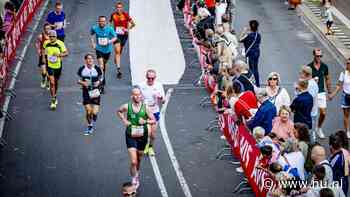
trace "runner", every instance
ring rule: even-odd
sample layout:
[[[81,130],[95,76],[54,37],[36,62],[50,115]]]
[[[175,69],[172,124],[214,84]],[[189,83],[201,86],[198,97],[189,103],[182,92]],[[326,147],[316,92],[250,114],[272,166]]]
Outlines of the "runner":
[[[47,68],[47,73],[49,77],[50,85],[51,100],[50,107],[54,111],[57,107],[58,102],[57,99],[58,81],[60,77],[62,69],[62,58],[67,56],[68,55],[68,51],[65,46],[65,44],[61,41],[57,39],[57,35],[55,30],[50,30],[48,34],[49,36],[49,40],[45,41],[43,45],[43,47],[45,51]]]
[[[136,26],[135,25],[135,24],[131,17],[130,17],[128,13],[123,10],[124,7],[122,2],[117,2],[116,5],[116,10],[115,12],[111,14],[110,22],[113,23],[115,30],[118,39],[114,42],[115,56],[114,60],[116,65],[117,71],[117,78],[121,78],[122,74],[121,69],[121,55],[128,38],[128,34],[129,30]]]
[[[127,103],[122,105],[117,112],[117,115],[122,121],[126,127],[126,144],[128,149],[128,153],[130,158],[130,173],[132,177],[132,182],[135,187],[138,188],[140,184],[139,179],[139,173],[141,161],[147,141],[148,137],[148,129],[149,125],[155,124],[155,120],[153,115],[145,104],[142,103],[142,97],[140,89],[136,88],[132,88],[131,101]]]
[[[49,88],[48,84],[49,86],[47,75],[46,63],[45,58],[46,58],[44,54],[45,52],[43,46],[44,42],[47,40],[49,40],[49,36],[48,33],[51,29],[51,28],[50,24],[46,23],[47,24],[44,24],[42,33],[39,34],[35,43],[35,46],[37,50],[38,56],[39,54],[38,66],[40,69],[41,74],[42,78],[40,86],[42,87],[40,88],[45,88],[46,86]]]
[[[146,73],[146,82],[139,84],[139,87],[141,91],[143,98],[144,103],[146,104],[153,114],[157,122],[158,122],[160,118],[160,109],[159,104],[165,102],[165,95],[163,87],[163,85],[155,80],[156,78],[156,71],[152,69],[148,69]],[[156,135],[157,123],[156,124],[150,126],[150,134],[149,143],[147,143],[144,153],[149,155],[154,157],[155,153],[153,147],[154,142]]]
[[[91,43],[94,50],[95,48],[98,62],[102,69],[104,77],[102,77],[105,78],[105,73],[107,69],[107,63],[111,54],[113,46],[113,42],[117,39],[116,36],[115,32],[112,27],[108,26],[106,26],[106,17],[104,16],[99,16],[98,21],[98,25],[94,25],[91,29]],[[101,89],[101,93],[104,93],[105,79],[104,79],[102,85]]]
[[[95,124],[96,122],[100,104],[100,94],[99,87],[102,82],[103,78],[103,74],[101,68],[94,64],[93,54],[87,54],[84,56],[85,64],[80,67],[77,73],[80,78],[78,82],[82,87],[83,104],[85,108],[86,114],[86,118],[88,125],[87,129],[86,129],[84,135],[88,135],[93,133]]]
[[[56,2],[55,5],[55,10],[50,12],[47,17],[46,21],[50,24],[52,28],[56,30],[57,36],[57,38],[63,42],[64,42],[65,34],[64,29],[66,25],[65,17],[65,13],[61,10],[63,10],[63,4],[60,2]]]

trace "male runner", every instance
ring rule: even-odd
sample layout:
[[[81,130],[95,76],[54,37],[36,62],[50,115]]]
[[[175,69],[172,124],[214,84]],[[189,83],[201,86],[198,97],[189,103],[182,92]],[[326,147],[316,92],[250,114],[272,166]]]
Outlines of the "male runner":
[[[142,83],[138,85],[141,91],[143,98],[144,103],[146,104],[153,114],[156,119],[157,122],[159,121],[160,117],[160,109],[159,104],[165,102],[165,95],[163,87],[163,85],[157,81],[155,81],[156,77],[156,71],[152,69],[150,69],[146,71],[146,82]],[[153,147],[154,142],[156,135],[157,123],[156,124],[152,125],[151,124],[149,142],[146,146],[144,153],[149,155],[154,157],[155,153]]]
[[[52,28],[56,30],[57,36],[57,38],[63,42],[64,42],[65,34],[64,29],[66,25],[65,13],[63,11],[63,4],[59,1],[55,3],[55,10],[50,12],[47,17],[46,21],[50,24]]]
[[[127,103],[122,105],[117,112],[117,116],[121,119],[123,123],[126,127],[126,144],[128,149],[128,153],[130,158],[130,171],[132,178],[132,182],[137,189],[140,185],[139,178],[139,173],[141,161],[145,147],[147,143],[148,135],[148,129],[149,125],[155,124],[155,120],[153,115],[148,108],[142,101],[142,97],[140,89],[136,88],[132,88],[131,101]]]
[[[54,111],[57,107],[58,102],[57,99],[58,81],[60,77],[62,70],[62,58],[67,56],[68,55],[68,51],[65,46],[63,42],[57,39],[57,36],[56,31],[52,30],[51,29],[48,33],[49,37],[49,40],[45,41],[43,45],[43,47],[45,51],[45,55],[47,58],[43,57],[43,61],[46,62],[47,66],[47,73],[49,77],[50,85],[50,89],[51,99],[50,108]]]
[[[105,78],[105,71],[106,73],[107,67],[107,63],[111,54],[113,46],[113,42],[117,39],[116,36],[115,32],[112,27],[108,26],[106,26],[106,17],[104,16],[99,16],[98,21],[98,25],[94,25],[91,29],[91,43],[94,50],[95,48],[98,62],[102,69],[104,77]],[[101,93],[105,93],[104,92],[105,79],[103,81],[103,83],[101,89]]]
[[[121,69],[121,56],[123,48],[124,47],[126,43],[128,38],[128,34],[129,30],[133,28],[135,24],[131,17],[130,17],[128,13],[123,10],[124,7],[122,2],[117,2],[116,5],[116,10],[115,12],[111,14],[110,22],[113,23],[114,28],[118,38],[114,43],[115,56],[114,60],[117,68],[117,78],[121,78],[122,74]]]
[[[47,40],[49,40],[49,36],[48,33],[51,29],[51,28],[50,24],[46,23],[45,23],[43,27],[43,29],[42,33],[39,34],[35,43],[35,46],[37,50],[37,52],[39,56],[38,66],[40,69],[41,74],[42,78],[40,86],[42,87],[40,88],[45,88],[48,83],[47,74],[46,63],[47,62],[43,61],[45,57],[44,57],[45,52],[43,46],[44,42]]]
[[[86,135],[93,134],[94,128],[96,122],[100,104],[100,97],[99,86],[102,82],[103,78],[103,73],[99,66],[94,64],[93,54],[87,54],[84,56],[85,64],[80,67],[77,73],[80,78],[78,82],[82,87],[83,104],[85,108],[86,114],[86,118],[88,126],[84,133]]]

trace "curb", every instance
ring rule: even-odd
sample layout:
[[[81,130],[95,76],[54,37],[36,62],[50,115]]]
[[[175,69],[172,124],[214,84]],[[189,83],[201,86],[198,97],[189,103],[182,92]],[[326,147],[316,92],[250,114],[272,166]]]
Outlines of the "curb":
[[[311,30],[332,55],[337,61],[339,64],[343,66],[346,61],[350,56],[350,50],[346,48],[347,47],[334,36],[327,36],[324,34],[325,28],[326,30],[326,25],[321,22],[312,12],[310,8],[303,4],[301,4],[297,7],[297,11],[301,14],[301,19]]]

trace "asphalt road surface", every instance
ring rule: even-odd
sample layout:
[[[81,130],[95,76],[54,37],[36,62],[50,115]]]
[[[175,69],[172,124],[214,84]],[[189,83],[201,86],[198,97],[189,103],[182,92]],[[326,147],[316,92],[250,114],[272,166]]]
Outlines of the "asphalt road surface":
[[[27,197],[97,197],[120,196],[120,187],[123,182],[130,180],[128,169],[128,157],[125,143],[124,128],[114,113],[119,105],[128,101],[131,87],[129,65],[128,44],[122,58],[123,77],[120,81],[114,77],[114,67],[111,60],[108,68],[106,93],[102,98],[101,112],[97,124],[97,132],[92,136],[84,136],[82,132],[85,126],[83,119],[84,113],[81,103],[81,91],[76,82],[78,78],[75,73],[83,61],[83,54],[92,51],[89,45],[89,31],[99,15],[109,15],[113,10],[113,0],[100,1],[90,0],[71,1],[65,0],[64,7],[68,22],[66,44],[71,54],[64,61],[64,68],[58,95],[59,104],[57,110],[53,112],[49,110],[49,95],[47,91],[40,89],[36,55],[33,44],[31,44],[24,61],[16,86],[17,97],[12,100],[9,110],[15,114],[15,119],[6,123],[3,136],[9,145],[0,151],[0,197],[22,196]],[[234,196],[232,192],[235,185],[241,182],[242,176],[234,171],[234,167],[226,161],[215,160],[215,154],[221,148],[223,143],[219,138],[219,133],[205,131],[206,124],[216,115],[210,107],[204,108],[199,107],[198,102],[206,93],[204,89],[191,86],[192,82],[199,73],[198,62],[180,18],[180,13],[174,9],[174,0],[172,0],[175,19],[183,48],[187,67],[184,75],[179,85],[175,86],[167,108],[165,121],[171,144],[193,197],[200,197]],[[260,69],[262,80],[266,80],[267,73],[274,70],[281,74],[283,84],[293,96],[292,84],[296,81],[298,68],[311,60],[311,52],[314,47],[323,47],[293,11],[288,11],[282,1],[272,0],[261,1],[255,0],[238,1],[238,16],[234,27],[239,31],[251,18],[256,18],[260,21],[262,37],[262,51]],[[160,132],[156,142],[156,158],[168,195],[172,197],[185,197],[184,193],[177,177]],[[145,158],[142,162],[140,196],[149,197],[162,197],[149,158]],[[325,126],[325,133],[329,134],[342,125],[339,98],[330,103]],[[323,59],[329,67],[334,82],[342,68],[325,49]],[[49,9],[54,8],[51,2]]]

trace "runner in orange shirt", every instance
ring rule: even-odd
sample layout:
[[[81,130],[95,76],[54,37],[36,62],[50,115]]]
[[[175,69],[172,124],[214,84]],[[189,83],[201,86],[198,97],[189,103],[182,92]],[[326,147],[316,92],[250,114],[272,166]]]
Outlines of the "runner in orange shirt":
[[[128,38],[128,34],[129,30],[133,28],[135,24],[131,17],[130,17],[128,13],[123,10],[124,6],[122,2],[117,2],[116,5],[116,11],[113,13],[111,15],[110,21],[113,25],[115,29],[116,35],[117,33],[117,39],[114,43],[115,55],[115,62],[117,69],[117,78],[121,78],[122,75],[121,70],[121,64],[120,66],[121,60],[121,56],[123,48],[124,47],[126,43]]]

